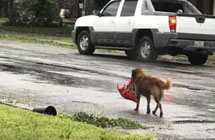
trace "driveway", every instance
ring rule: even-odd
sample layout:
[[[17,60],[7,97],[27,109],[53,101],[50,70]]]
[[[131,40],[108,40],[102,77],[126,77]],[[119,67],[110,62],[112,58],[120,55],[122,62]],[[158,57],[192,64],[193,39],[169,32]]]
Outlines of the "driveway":
[[[31,108],[41,106],[54,105],[59,113],[69,113],[84,112],[104,115],[109,117],[118,118],[127,118],[138,122],[151,128],[146,130],[121,130],[133,133],[154,135],[160,138],[178,138],[182,139],[189,138],[195,139],[214,138],[215,128],[215,66],[210,65],[198,66],[193,66],[188,63],[159,62],[153,63],[146,63],[130,60],[122,53],[106,53],[97,51],[94,56],[87,56],[81,55],[75,50],[50,46],[4,41],[0,41],[0,100],[10,100],[15,99],[22,100]],[[116,88],[117,84],[123,85],[130,77],[132,68],[140,68],[145,70],[145,72],[153,76],[159,77],[164,80],[168,77],[172,78],[174,85],[172,89],[165,92],[165,96],[162,102],[164,114],[163,119],[156,116],[146,114],[146,99],[142,97],[139,112],[134,111],[136,104],[131,101],[123,99],[118,92]],[[151,105],[151,110],[153,110],[156,104],[152,98]]]

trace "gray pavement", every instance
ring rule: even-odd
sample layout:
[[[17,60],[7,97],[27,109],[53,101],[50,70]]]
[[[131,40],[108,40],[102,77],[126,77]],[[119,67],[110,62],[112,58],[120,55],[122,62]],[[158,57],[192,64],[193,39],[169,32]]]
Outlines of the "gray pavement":
[[[22,100],[31,108],[42,106],[52,105],[56,107],[58,112],[71,114],[69,113],[83,112],[99,114],[115,118],[129,118],[151,128],[144,130],[121,130],[117,128],[117,130],[126,131],[133,133],[154,135],[162,139],[172,138],[187,139],[204,139],[208,138],[215,139],[214,133],[215,129],[215,66],[210,65],[198,66],[192,66],[188,63],[159,62],[155,63],[146,63],[130,60],[122,53],[117,54],[113,53],[102,53],[98,51],[92,56],[87,56],[81,55],[75,50],[50,46],[4,41],[0,41],[0,100],[8,100],[17,99]],[[164,113],[164,117],[160,118],[156,116],[146,114],[146,99],[142,97],[139,112],[133,110],[136,104],[131,101],[126,100],[121,97],[116,88],[117,83],[123,85],[130,77],[132,68],[140,68],[145,70],[145,72],[153,76],[159,77],[164,80],[168,77],[172,78],[174,85],[172,89],[165,92],[165,96],[162,102]],[[152,98],[151,105],[151,110],[156,106]]]

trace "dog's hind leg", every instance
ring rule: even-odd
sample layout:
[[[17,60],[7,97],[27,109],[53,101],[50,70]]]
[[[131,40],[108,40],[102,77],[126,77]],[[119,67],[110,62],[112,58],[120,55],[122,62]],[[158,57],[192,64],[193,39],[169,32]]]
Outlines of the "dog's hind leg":
[[[146,97],[147,99],[147,114],[150,114],[150,103],[151,97],[150,96]]]
[[[151,112],[155,115],[159,106],[159,88],[155,86],[156,87],[151,88],[151,92],[150,90],[152,96],[153,96],[154,99],[157,104],[153,112]]]
[[[163,117],[162,105],[160,104],[159,103],[160,113],[160,117]]]
[[[153,93],[152,96],[153,96],[155,101],[157,104],[156,108],[154,109],[153,114],[156,114],[158,107],[160,110],[160,117],[164,116],[163,115],[162,106],[160,102],[162,97],[163,97],[163,93],[164,91],[160,89],[158,91],[158,88],[154,88],[157,89],[152,92]]]
[[[156,94],[153,94],[154,99],[157,104],[153,112],[151,112],[155,115],[157,111],[158,107],[159,109],[160,100],[159,102],[159,98],[160,97],[156,96]]]
[[[164,116],[163,115],[162,106],[160,103],[160,100],[157,98],[155,98],[156,103],[157,103],[156,107],[152,113],[155,115],[157,111],[158,107],[160,110],[160,117]]]
[[[140,96],[142,95],[138,93],[136,95],[137,102],[136,107],[134,110],[137,111],[139,110]]]
[[[163,117],[163,112],[161,103],[160,103],[162,98],[164,94],[164,90],[160,90],[159,103],[160,113],[160,117]]]
[[[157,111],[158,107],[158,103],[156,106],[156,107],[152,113],[155,115]]]

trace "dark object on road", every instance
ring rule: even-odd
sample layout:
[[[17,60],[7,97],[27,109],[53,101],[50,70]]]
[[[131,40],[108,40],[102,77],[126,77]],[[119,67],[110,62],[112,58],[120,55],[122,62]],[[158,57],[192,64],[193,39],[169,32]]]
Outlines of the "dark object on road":
[[[154,111],[153,110],[153,114],[156,114],[157,109],[160,108],[160,117],[164,116],[163,115],[162,106],[160,102],[164,94],[164,90],[166,89],[167,90],[171,88],[172,86],[172,82],[170,78],[167,79],[167,82],[164,82],[160,79],[155,77],[151,77],[151,76],[145,74],[143,70],[139,69],[136,69],[132,70],[132,79],[134,82],[135,86],[135,90],[137,98],[137,105],[135,111],[138,111],[139,107],[140,97],[142,95],[146,97],[147,99],[147,114],[150,114],[150,98],[151,94],[153,96],[155,101],[156,101],[157,105]]]
[[[57,114],[57,113],[56,109],[52,106],[47,106],[49,107],[34,108],[33,111],[34,112],[43,113],[44,114],[56,116]]]
[[[137,102],[136,95],[133,88],[134,88],[134,85],[132,80],[128,80],[126,84],[123,86],[121,86],[117,85],[117,88],[122,97],[129,100],[136,102]]]

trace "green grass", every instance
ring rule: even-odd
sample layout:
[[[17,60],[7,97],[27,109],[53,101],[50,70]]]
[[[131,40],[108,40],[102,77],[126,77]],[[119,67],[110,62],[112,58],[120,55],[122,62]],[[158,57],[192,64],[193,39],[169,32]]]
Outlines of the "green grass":
[[[55,45],[63,47],[68,47],[73,48],[75,47],[75,43],[74,45],[71,38],[71,32],[73,28],[72,24],[64,27],[54,28],[39,27],[35,27],[15,26],[11,26],[7,25],[7,19],[5,18],[0,18],[0,40],[9,40],[25,42],[34,43],[44,44]]]
[[[162,55],[164,56],[160,56],[159,55],[158,60],[162,61],[173,62],[185,62],[189,63],[187,56],[183,55],[178,55],[173,57],[169,55]],[[215,55],[211,55],[208,57],[208,61],[206,63],[210,65],[215,65]]]
[[[12,99],[14,100],[10,100],[9,103],[20,104],[24,104],[25,102],[23,100],[17,99]]]
[[[214,61],[215,64],[215,55],[210,55],[208,59],[208,60],[213,61]]]
[[[135,140],[156,139],[150,136],[140,135],[135,135],[127,133],[113,131],[96,127],[91,125],[81,123],[73,121],[68,118],[63,118],[44,115],[16,108],[14,108],[0,104],[0,139],[3,140]]]
[[[66,115],[60,115],[60,118],[67,118],[76,121],[85,123],[94,125],[98,127],[104,128],[113,127],[120,127],[124,129],[148,129],[148,127],[145,127],[136,122],[133,121],[128,119],[120,118],[116,119],[110,118],[112,119],[103,116],[97,115],[92,114],[90,115],[84,112],[78,112],[80,113],[75,113],[75,114],[70,116]]]

